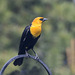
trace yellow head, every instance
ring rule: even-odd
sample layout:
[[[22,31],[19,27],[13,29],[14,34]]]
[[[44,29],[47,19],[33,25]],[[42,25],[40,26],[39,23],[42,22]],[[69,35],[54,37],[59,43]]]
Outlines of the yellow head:
[[[36,38],[37,37],[41,34],[41,29],[42,31],[41,27],[42,23],[46,20],[47,20],[47,18],[39,17],[38,17],[34,19],[30,28],[30,31],[32,35]]]
[[[32,25],[39,25],[43,23],[43,22],[47,20],[47,18],[41,17],[37,17],[33,20]]]

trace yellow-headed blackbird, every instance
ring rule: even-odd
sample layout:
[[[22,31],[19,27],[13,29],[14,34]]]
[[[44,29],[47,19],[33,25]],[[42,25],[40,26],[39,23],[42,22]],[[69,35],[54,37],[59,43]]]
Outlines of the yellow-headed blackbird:
[[[41,34],[41,26],[43,22],[47,20],[47,18],[42,17],[38,17],[34,19],[32,23],[28,26],[27,25],[23,32],[20,43],[19,48],[18,56],[19,55],[21,55],[26,53],[27,55],[27,51],[31,49],[33,50],[33,51],[36,55],[37,57],[37,55],[33,49],[33,48]],[[18,58],[20,59],[16,59],[13,64],[16,66],[17,65],[21,66],[20,65],[22,64],[23,60],[23,58]]]

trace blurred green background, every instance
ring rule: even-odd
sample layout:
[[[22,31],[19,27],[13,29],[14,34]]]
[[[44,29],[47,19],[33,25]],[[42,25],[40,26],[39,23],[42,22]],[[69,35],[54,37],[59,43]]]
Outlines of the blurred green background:
[[[45,62],[47,64],[51,71],[53,75],[75,75],[75,71],[73,71],[75,68],[74,66],[74,69],[71,68],[71,65],[72,63],[69,65],[67,61],[68,57],[67,56],[66,49],[71,46],[71,40],[75,38],[75,0],[0,0],[0,70],[4,64],[11,58],[17,55],[18,51],[19,44],[22,33],[24,29],[27,25],[31,24],[32,20],[36,17],[41,16],[48,18],[48,21],[44,22],[42,26],[42,32],[41,36],[36,45],[34,48],[34,49],[37,53],[41,60]],[[31,59],[25,59],[22,65],[23,66],[17,66],[15,67],[12,62],[6,69],[4,73],[4,75],[47,75],[47,73],[41,65],[35,61]],[[30,54],[33,54],[32,51],[29,51]],[[75,66],[75,64],[73,65]],[[70,58],[70,55],[69,56]]]

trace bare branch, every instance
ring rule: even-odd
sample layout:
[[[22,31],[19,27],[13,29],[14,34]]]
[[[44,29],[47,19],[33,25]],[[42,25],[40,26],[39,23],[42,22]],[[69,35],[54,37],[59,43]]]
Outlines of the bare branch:
[[[24,57],[33,59],[37,61],[44,67],[48,74],[48,75],[52,75],[51,71],[50,70],[44,62],[38,58],[39,59],[35,59],[35,56],[29,55],[28,56],[24,55],[19,55],[17,56],[16,56],[7,61],[3,67],[0,72],[0,75],[3,75],[4,72],[7,67],[13,60]]]

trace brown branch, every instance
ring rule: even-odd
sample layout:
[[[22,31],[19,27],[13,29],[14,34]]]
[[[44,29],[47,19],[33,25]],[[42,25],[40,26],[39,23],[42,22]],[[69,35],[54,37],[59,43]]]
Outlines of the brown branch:
[[[0,72],[0,75],[3,75],[4,72],[7,67],[13,60],[24,57],[26,58],[30,58],[35,60],[39,62],[45,69],[47,71],[48,75],[52,75],[51,71],[50,70],[46,64],[41,60],[38,58],[39,59],[35,59],[35,56],[29,55],[28,56],[24,55],[20,55],[16,56],[7,61],[3,67]]]

